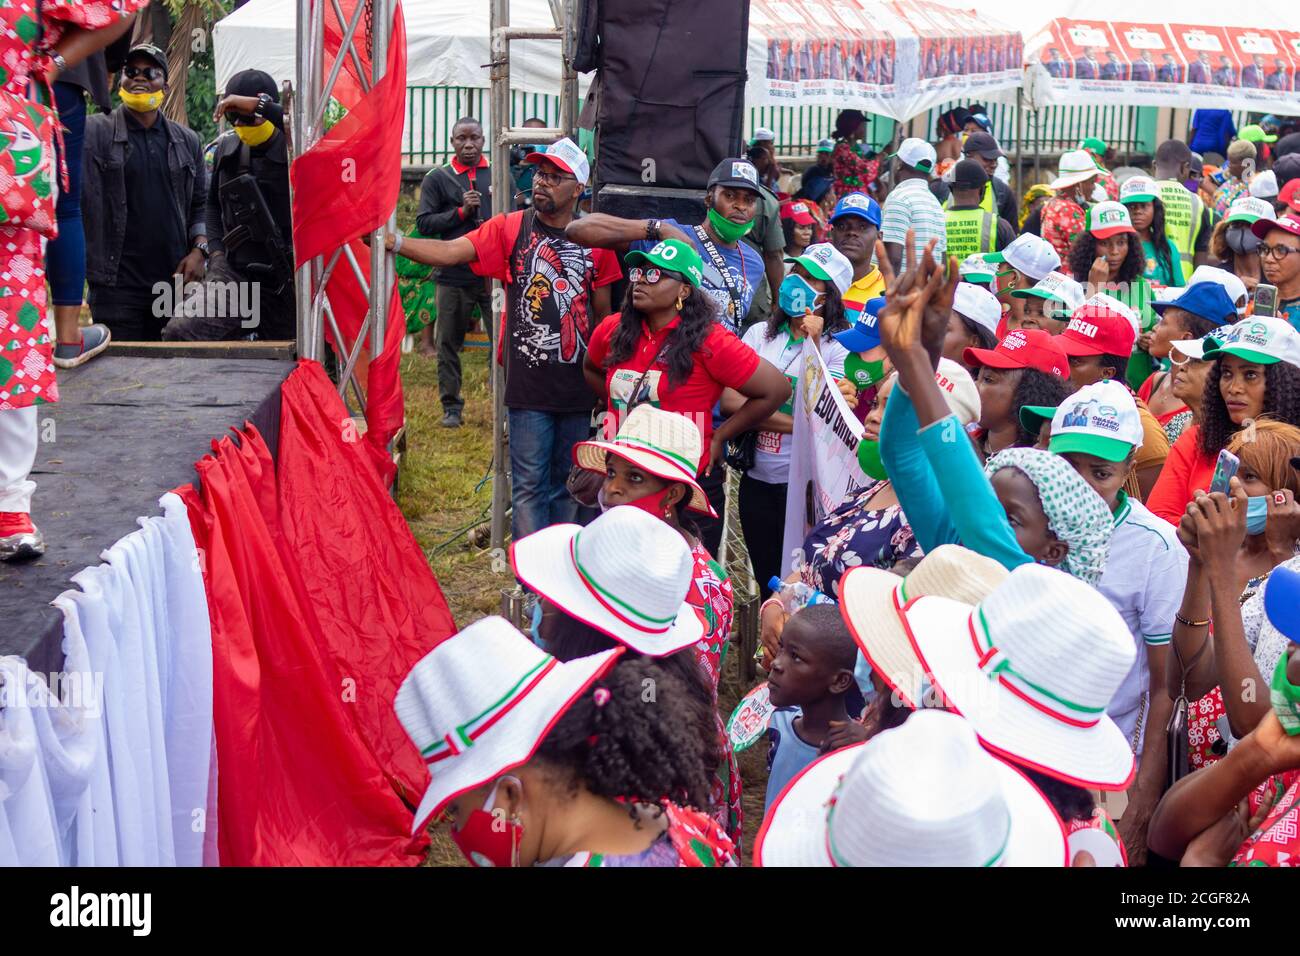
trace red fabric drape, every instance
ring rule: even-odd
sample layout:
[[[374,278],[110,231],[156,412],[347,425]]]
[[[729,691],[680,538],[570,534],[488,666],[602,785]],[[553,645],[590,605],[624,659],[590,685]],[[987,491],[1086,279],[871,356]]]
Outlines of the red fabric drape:
[[[378,476],[363,464],[364,455],[341,401],[319,365],[303,361],[283,384],[278,469],[262,437],[251,424],[213,444],[214,453],[196,464],[202,490],[180,488],[204,563],[214,654],[214,726],[218,757],[219,846],[222,865],[415,865],[422,859],[427,840],[410,838],[411,811],[397,794],[416,802],[428,775],[391,709],[398,684],[415,661],[454,630],[450,613],[426,561]]]

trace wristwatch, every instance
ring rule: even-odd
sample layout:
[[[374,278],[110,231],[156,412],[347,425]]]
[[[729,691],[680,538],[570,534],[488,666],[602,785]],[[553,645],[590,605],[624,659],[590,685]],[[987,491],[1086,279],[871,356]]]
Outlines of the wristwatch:
[[[205,260],[210,257],[210,249],[208,241],[204,240],[195,244],[194,248],[201,252]]]
[[[51,59],[59,71],[60,74],[64,73],[68,68],[66,61],[62,54],[55,52],[51,52]]]
[[[265,108],[273,101],[269,94],[263,93],[258,95],[258,103],[252,114],[260,119],[265,118],[264,115]]]

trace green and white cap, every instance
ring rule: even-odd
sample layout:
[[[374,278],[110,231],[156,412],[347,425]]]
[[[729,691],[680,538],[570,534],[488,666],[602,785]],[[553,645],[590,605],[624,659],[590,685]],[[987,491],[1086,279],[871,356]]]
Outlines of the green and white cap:
[[[975,253],[966,257],[959,266],[960,279],[965,282],[976,283],[992,283],[996,278],[997,271],[994,265],[986,261],[983,255],[979,253]]]
[[[1135,400],[1127,387],[1117,380],[1105,380],[1084,387],[1068,397],[1053,411],[1049,449],[1053,453],[1079,452],[1094,455],[1107,461],[1120,462],[1143,443],[1143,428]],[[1021,411],[1029,410],[1033,413],[1042,414],[1047,410],[1043,407],[1027,406]]]
[[[1035,297],[1060,303],[1065,306],[1066,317],[1083,304],[1085,297],[1083,285],[1064,273],[1054,271],[1041,278],[1032,288],[1012,290],[1012,296],[1020,298]]]
[[[894,155],[904,164],[919,171],[932,174],[937,163],[937,154],[935,148],[929,143],[924,140],[912,137],[903,140],[900,144],[898,150]]]
[[[1119,201],[1124,204],[1146,202],[1151,202],[1159,198],[1159,190],[1154,180],[1149,177],[1141,175],[1135,175],[1124,181],[1120,186]]]
[[[1225,218],[1226,222],[1240,222],[1252,224],[1262,219],[1273,221],[1277,218],[1273,205],[1265,200],[1249,196],[1243,196],[1232,203]]]
[[[1286,320],[1270,317],[1251,317],[1237,323],[1225,332],[1222,339],[1214,339],[1211,347],[1204,351],[1204,359],[1214,359],[1226,353],[1259,364],[1273,364],[1283,361],[1300,368],[1300,334]]]
[[[801,264],[814,277],[834,284],[842,297],[853,283],[853,266],[843,254],[830,243],[818,243],[807,247],[802,255],[795,257],[786,257],[784,262]]]
[[[629,265],[646,264],[655,266],[684,275],[693,286],[699,288],[703,281],[703,267],[702,260],[698,252],[692,245],[676,239],[667,239],[659,242],[648,251],[635,250],[625,255],[625,262]]]

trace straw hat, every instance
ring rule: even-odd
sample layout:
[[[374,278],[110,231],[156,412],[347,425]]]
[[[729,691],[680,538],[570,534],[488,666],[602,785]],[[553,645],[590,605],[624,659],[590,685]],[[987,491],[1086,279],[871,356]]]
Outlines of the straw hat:
[[[682,536],[666,523],[634,507],[614,507],[585,527],[574,524],[552,525],[513,544],[510,554],[515,574],[522,583],[569,614],[646,656],[662,657],[690,646],[704,636],[705,622],[686,600],[694,575],[694,558]]]
[[[623,651],[621,647],[568,662],[556,661],[500,617],[487,617],[448,638],[417,662],[403,681],[394,700],[394,711],[428,766],[432,778],[413,819],[412,834],[419,832],[430,818],[457,797],[528,761],[557,719],[598,678],[608,670]]]
[[[696,479],[696,474],[701,457],[702,439],[698,428],[686,416],[641,404],[628,413],[613,441],[583,441],[574,445],[573,460],[581,468],[601,474],[606,472],[606,453],[612,453],[630,462],[641,470],[671,482],[678,482],[688,485],[692,491],[688,509],[717,518],[716,513]]]
[[[1060,570],[1027,563],[1017,568],[983,601],[975,606],[936,596],[917,598],[903,609],[910,640],[925,670],[952,709],[968,719],[983,743],[1001,756],[1078,786],[1107,790],[1125,790],[1135,774],[1135,759],[1124,734],[1107,715],[1105,710],[1135,661],[1136,652],[1130,632],[1114,606],[1094,588]]]
[[[1065,827],[1047,799],[1022,773],[981,749],[969,724],[956,715],[940,711],[921,711],[910,716],[905,723],[864,743],[834,751],[809,765],[777,796],[757,836],[754,854],[755,866],[967,867],[1068,865]]]
[[[913,709],[920,709],[923,694],[924,672],[907,636],[902,610],[910,600],[927,595],[938,595],[968,604],[977,604],[1006,579],[1008,571],[996,561],[958,545],[944,544],[927,553],[906,577],[871,567],[852,567],[842,578],[839,591],[841,613],[860,650],[874,671],[897,693],[904,704]]]

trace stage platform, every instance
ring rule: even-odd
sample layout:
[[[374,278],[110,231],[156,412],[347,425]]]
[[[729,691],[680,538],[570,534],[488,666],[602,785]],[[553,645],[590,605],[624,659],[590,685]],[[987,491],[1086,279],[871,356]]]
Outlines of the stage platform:
[[[32,516],[45,535],[48,553],[36,562],[0,565],[0,655],[22,655],[34,671],[49,673],[62,668],[62,615],[48,602],[72,586],[69,578],[86,566],[100,564],[100,552],[137,528],[136,518],[159,513],[157,499],[164,493],[197,477],[193,466],[229,428],[250,419],[263,434],[274,455],[278,436],[280,384],[295,366],[288,343],[247,343],[215,343],[207,347],[116,346],[82,367],[59,373],[61,402],[40,408],[42,440],[32,478],[38,484]]]

